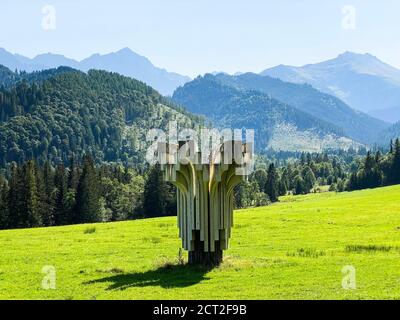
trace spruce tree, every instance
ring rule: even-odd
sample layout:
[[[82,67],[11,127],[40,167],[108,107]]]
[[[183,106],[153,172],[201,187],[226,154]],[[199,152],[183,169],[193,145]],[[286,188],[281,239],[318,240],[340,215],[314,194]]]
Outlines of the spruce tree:
[[[18,228],[25,227],[24,216],[24,202],[23,204],[24,196],[24,185],[22,168],[17,166],[15,162],[11,166],[11,175],[9,181],[9,189],[7,199],[7,204],[9,215],[9,228]]]
[[[68,207],[67,196],[68,192],[67,179],[65,169],[63,164],[57,166],[55,174],[55,186],[56,190],[55,199],[55,215],[54,217],[56,225],[63,225],[71,223],[70,215],[71,213]]]
[[[165,201],[166,195],[166,188],[165,183],[162,178],[162,176],[159,165],[155,164],[149,171],[144,190],[144,204],[143,202],[144,210],[144,214],[148,217],[163,216],[166,212],[166,205]]]
[[[96,170],[94,166],[94,162],[90,156],[86,155],[83,161],[83,168],[82,173],[80,177],[77,189],[76,197],[75,222],[79,223],[96,222],[101,221],[101,212],[99,186],[99,181]]]
[[[397,138],[394,144],[393,156],[392,160],[391,171],[391,182],[395,184],[400,184],[400,142],[399,138]]]
[[[303,178],[299,175],[297,175],[294,180],[294,193],[298,195],[301,194],[305,194],[307,193],[307,189],[304,182]]]
[[[347,188],[345,188],[349,191],[351,191],[359,189],[357,177],[357,173],[356,172],[352,172],[354,173],[351,173],[349,180],[347,184]]]
[[[24,164],[23,169],[24,186],[23,191],[23,211],[22,213],[24,217],[23,222],[23,227],[35,227],[42,226],[42,220],[40,215],[38,194],[37,185],[37,180],[35,172],[35,162],[32,160],[30,160]]]
[[[281,196],[286,195],[287,191],[287,185],[285,181],[286,180],[282,178],[280,179],[279,180],[279,186],[278,184],[279,194]]]
[[[274,164],[272,163],[271,163],[268,168],[267,177],[267,181],[265,187],[265,191],[269,198],[271,202],[275,202],[278,201],[278,197],[279,193],[278,186],[279,179],[277,171]]]
[[[292,165],[290,164],[288,164],[286,168],[284,168],[282,172],[281,179],[283,181],[286,186],[287,191],[292,190],[293,186],[293,182],[291,178],[292,174]]]
[[[0,177],[0,229],[7,229],[9,226],[9,217],[7,205],[8,187],[7,181],[2,177]]]
[[[305,189],[306,187],[306,191],[307,193],[313,188],[316,181],[315,175],[309,166],[305,166],[302,173],[304,184]]]
[[[264,192],[265,192],[265,188],[267,181],[268,176],[266,171],[263,169],[258,169],[251,175],[251,179],[256,181],[258,185],[259,189],[259,191]]]
[[[55,193],[54,174],[53,169],[50,163],[46,161],[42,169],[37,170],[37,180],[40,203],[41,213],[43,224],[46,226],[51,226],[55,223],[54,219],[55,211]]]
[[[363,178],[361,182],[364,188],[370,188],[374,186],[374,175],[373,171],[375,164],[375,160],[372,156],[370,151],[368,151],[366,157],[364,161]]]
[[[68,188],[76,191],[76,190],[78,186],[80,173],[79,175],[79,169],[77,165],[76,161],[74,157],[71,157],[70,161],[68,177]]]

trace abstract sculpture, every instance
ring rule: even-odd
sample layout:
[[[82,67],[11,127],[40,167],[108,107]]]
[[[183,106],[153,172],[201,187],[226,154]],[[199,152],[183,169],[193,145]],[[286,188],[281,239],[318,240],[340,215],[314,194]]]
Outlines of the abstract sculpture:
[[[177,210],[179,233],[184,249],[188,251],[188,260],[190,264],[196,264],[217,265],[221,263],[224,250],[228,248],[233,222],[233,197],[234,187],[248,175],[250,165],[252,161],[252,144],[232,140],[226,141],[215,148],[209,153],[205,154],[197,150],[193,141],[181,141],[177,144],[159,143],[158,148],[158,154],[165,180],[177,186]]]

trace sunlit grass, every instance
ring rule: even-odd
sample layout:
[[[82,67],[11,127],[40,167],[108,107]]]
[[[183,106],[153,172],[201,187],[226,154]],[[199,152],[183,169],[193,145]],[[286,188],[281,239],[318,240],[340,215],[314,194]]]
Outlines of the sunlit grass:
[[[180,244],[175,217],[160,218],[123,222],[18,230],[0,231],[0,298],[7,299],[221,299],[376,299],[400,298],[400,186],[346,193],[325,193],[283,197],[281,202],[268,207],[240,210],[235,212],[231,247],[225,254],[224,262],[219,268],[211,269],[184,265],[178,255]],[[342,268],[347,265],[355,266],[357,290],[342,289]],[[42,268],[49,265],[56,268],[56,290],[46,290],[41,287],[43,277]]]

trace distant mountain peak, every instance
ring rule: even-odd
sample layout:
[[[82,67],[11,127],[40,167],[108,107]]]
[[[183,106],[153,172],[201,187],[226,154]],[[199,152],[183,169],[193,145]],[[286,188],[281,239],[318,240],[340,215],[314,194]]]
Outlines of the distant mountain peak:
[[[185,76],[154,66],[150,60],[144,56],[138,54],[129,48],[126,47],[114,52],[103,54],[96,53],[80,61],[68,58],[61,54],[56,54],[51,52],[40,54],[31,59],[17,54],[13,54],[0,47],[0,63],[12,70],[24,70],[28,72],[54,68],[61,66],[71,67],[85,72],[91,69],[98,69],[110,71],[134,78],[146,83],[154,88],[164,95],[171,95],[176,88],[191,80],[189,77]]]
[[[338,55],[338,58],[343,57],[354,57],[359,56],[364,54],[362,54],[349,51],[346,51]]]
[[[117,51],[116,53],[125,53],[134,54],[138,54],[136,53],[129,48],[130,47],[126,47],[124,48],[123,48]]]
[[[374,62],[378,62],[383,64],[385,64],[381,61],[375,56],[369,53],[358,53],[347,51],[343,52],[345,53],[340,54],[335,58],[329,61],[338,61],[359,62],[363,63]]]
[[[63,58],[67,58],[64,55],[60,54],[53,53],[49,52],[45,53],[44,53],[36,55],[33,59],[49,57],[54,57]]]
[[[360,57],[364,56],[365,57],[369,57],[377,59],[377,57],[367,52],[365,53],[359,53],[350,51],[346,51],[338,55],[338,57]]]
[[[264,76],[269,76],[293,83],[308,83],[319,90],[337,97],[341,99],[354,108],[368,113],[372,115],[379,115],[379,119],[395,121],[400,119],[392,110],[400,110],[400,70],[382,61],[378,58],[370,53],[358,53],[346,51],[336,57],[325,61],[313,64],[308,64],[300,67],[279,65],[279,66],[264,70],[260,74]]]
[[[109,53],[110,55],[115,54],[117,55],[132,56],[146,58],[142,56],[131,50],[130,48],[126,47],[115,52]]]
[[[110,56],[115,55],[121,57],[122,57],[125,59],[139,59],[143,61],[143,62],[152,65],[150,66],[154,66],[150,60],[146,57],[135,52],[134,51],[127,47],[124,48],[119,50],[118,51],[107,54],[104,55],[106,56]]]

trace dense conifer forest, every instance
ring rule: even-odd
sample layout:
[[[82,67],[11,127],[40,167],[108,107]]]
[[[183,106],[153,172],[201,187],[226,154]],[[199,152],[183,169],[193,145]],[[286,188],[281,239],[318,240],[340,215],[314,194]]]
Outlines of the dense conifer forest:
[[[12,163],[0,178],[0,229],[21,228],[95,222],[115,221],[176,214],[175,188],[170,184],[163,182],[159,166],[152,166],[142,172],[121,165],[104,163],[97,166],[91,156],[87,155],[79,162],[72,159],[67,167],[63,163],[53,166],[48,160],[41,166],[33,160],[28,160],[22,164]],[[366,156],[360,156],[355,152],[346,158],[335,155],[302,153],[298,159],[292,159],[279,166],[265,159],[259,159],[256,170],[235,189],[235,207],[240,208],[268,205],[277,201],[279,196],[290,194],[305,194],[313,192],[334,191],[339,192],[378,187],[400,183],[400,141],[397,139],[386,154],[367,152]]]
[[[96,163],[103,161],[137,165],[143,165],[146,146],[146,132],[153,128],[166,129],[169,121],[174,120],[184,127],[192,127],[201,121],[200,117],[195,117],[170,102],[150,87],[141,82],[109,72],[92,70],[87,74],[68,68],[60,68],[31,74],[19,73],[14,74],[16,79],[22,79],[10,87],[0,87],[0,165],[3,167],[12,162],[22,163],[27,160],[34,159],[40,164],[49,161],[54,164],[62,163],[67,164],[71,157],[81,158],[85,154],[90,154]]]

